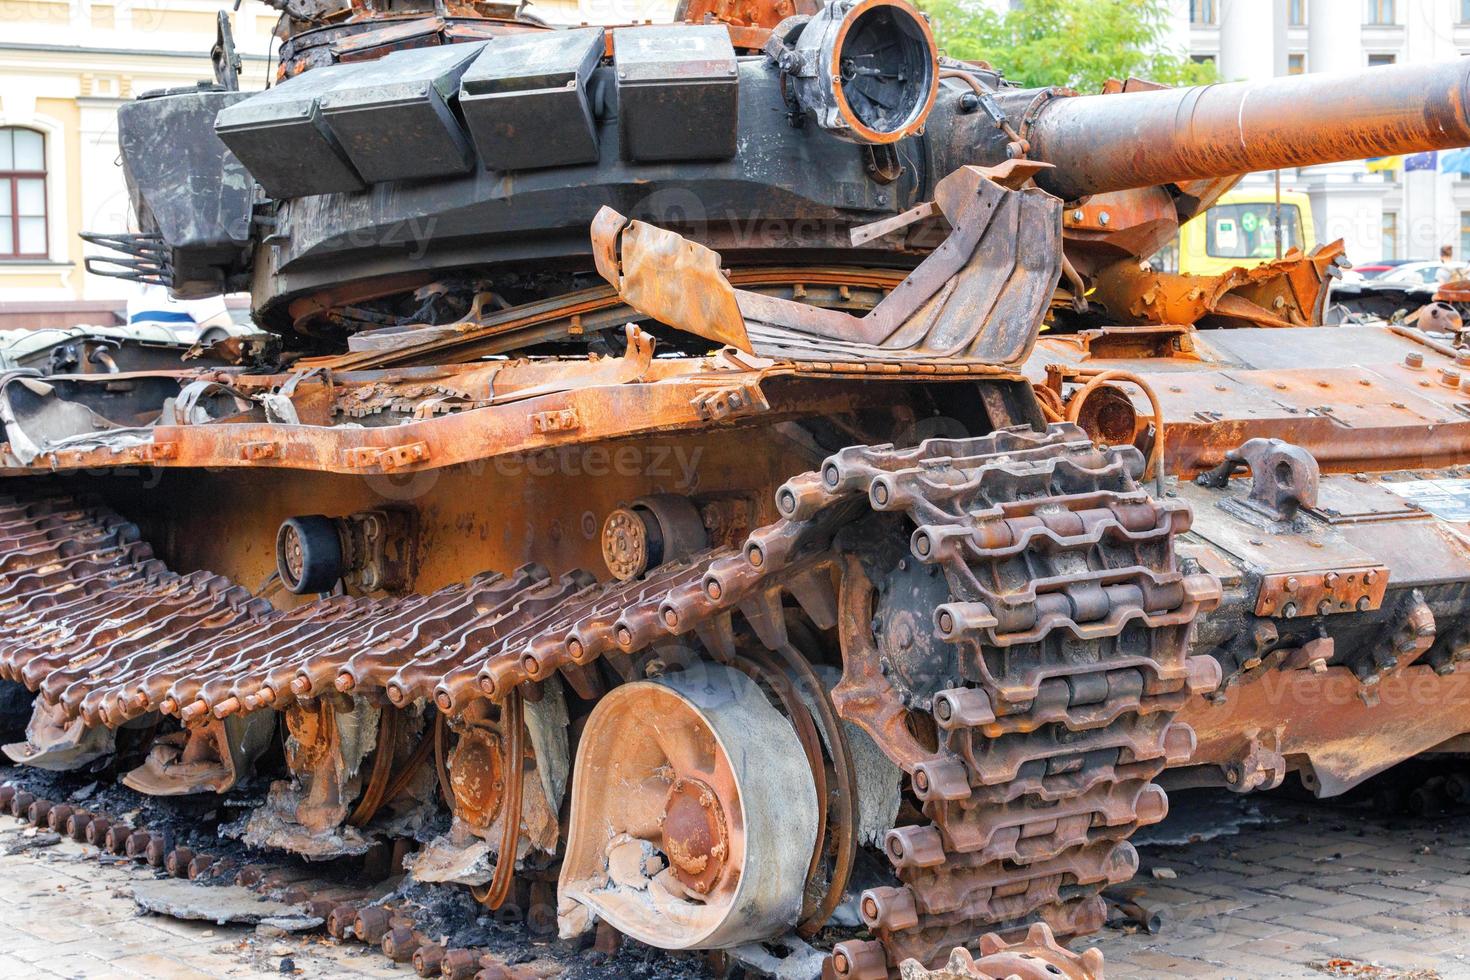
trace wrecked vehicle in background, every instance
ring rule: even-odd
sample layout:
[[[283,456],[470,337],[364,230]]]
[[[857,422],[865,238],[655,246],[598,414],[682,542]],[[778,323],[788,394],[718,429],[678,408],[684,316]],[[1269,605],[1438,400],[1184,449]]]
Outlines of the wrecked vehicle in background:
[[[376,839],[416,839],[444,807],[450,828],[415,842],[409,872],[500,908],[524,873],[555,877],[558,928],[572,936],[601,923],[661,949],[727,949],[757,960],[766,941],[796,942],[839,978],[939,971],[1100,970],[1098,959],[1053,948],[1103,925],[1102,889],[1135,873],[1131,832],[1166,815],[1165,782],[1270,788],[1292,773],[1324,796],[1463,735],[1467,672],[1466,428],[1458,351],[1391,328],[1320,326],[1340,243],[1212,277],[1162,274],[1142,262],[1247,171],[1470,144],[1465,64],[1399,66],[1176,91],[1131,79],[1095,96],[1012,87],[997,69],[939,59],[926,20],[901,0],[761,8],[736,20],[691,2],[676,25],[550,30],[496,4],[284,0],[279,75],[264,93],[237,92],[224,58],[217,85],[149,94],[119,110],[120,146],[141,231],[111,240],[182,296],[249,288],[256,322],[282,340],[269,365],[62,373],[0,380],[7,499],[0,506],[0,675],[38,693],[25,740],[5,750],[27,765],[62,770],[109,757],[121,732],[156,732],[127,785],[158,796],[227,791],[283,741],[283,770],[240,832],[249,843],[318,859],[365,853]]]
[[[1326,323],[1360,323],[1378,320],[1407,324],[1457,340],[1464,327],[1465,315],[1470,312],[1470,283],[1465,266],[1459,263],[1408,262],[1370,276],[1344,275],[1330,287]]]
[[[133,324],[117,326],[83,326],[0,331],[0,371],[31,369],[43,374],[94,374],[176,367],[182,361],[199,360],[227,365],[256,364],[268,357],[279,347],[273,335],[251,327],[233,325],[187,328],[150,324]]]

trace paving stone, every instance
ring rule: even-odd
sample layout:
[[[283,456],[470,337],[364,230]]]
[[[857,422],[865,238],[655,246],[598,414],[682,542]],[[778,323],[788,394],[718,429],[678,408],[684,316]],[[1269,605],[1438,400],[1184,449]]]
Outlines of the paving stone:
[[[1220,917],[1215,924],[1217,928],[1246,939],[1270,938],[1289,931],[1289,927],[1277,921],[1269,922],[1259,922],[1232,915]]]
[[[1287,870],[1278,870],[1246,877],[1242,887],[1255,891],[1260,891],[1272,889],[1302,881],[1302,875],[1298,872]]]
[[[1357,920],[1360,924],[1378,932],[1412,936],[1418,938],[1430,938],[1442,935],[1451,930],[1441,924],[1422,923],[1391,915],[1376,915]]]
[[[280,980],[279,957],[253,960],[235,947],[253,938],[252,929],[177,922],[165,917],[138,914],[137,906],[127,896],[129,887],[147,879],[128,866],[113,867],[75,861],[85,852],[81,846],[66,842],[56,848],[62,855],[28,853],[0,856],[0,880],[6,883],[8,901],[0,904],[0,978],[33,978],[77,980]],[[293,957],[305,978],[400,978],[413,974],[360,946],[305,944]]]
[[[1326,804],[1283,803],[1269,807],[1291,822],[1247,829],[1241,835],[1184,849],[1140,848],[1143,867],[1162,865],[1173,868],[1179,876],[1165,883],[1143,878],[1141,903],[1165,913],[1165,928],[1160,936],[1105,934],[1101,943],[1112,978],[1221,977],[1255,980],[1259,977],[1323,977],[1306,965],[1336,956],[1400,967],[1435,969],[1444,980],[1470,980],[1470,818],[1453,824],[1405,817],[1390,828],[1369,811]],[[1177,809],[1181,794],[1171,794],[1171,801]]]
[[[1341,918],[1347,921],[1356,921],[1369,915],[1397,912],[1404,907],[1374,899],[1363,898],[1336,907],[1333,911],[1333,918]]]
[[[1358,920],[1350,920],[1338,917],[1301,913],[1294,913],[1274,920],[1279,924],[1301,933],[1317,934],[1325,937],[1329,940],[1342,939],[1364,934],[1370,930],[1362,926]],[[1303,942],[1316,942],[1321,940],[1303,940]]]
[[[1389,886],[1384,884],[1366,884],[1352,887],[1353,896],[1380,900],[1400,905],[1414,905],[1429,900],[1432,896],[1423,892]]]
[[[1283,885],[1274,891],[1280,894],[1306,904],[1323,908],[1331,908],[1347,904],[1356,900],[1356,895],[1352,893],[1332,891],[1308,884]]]

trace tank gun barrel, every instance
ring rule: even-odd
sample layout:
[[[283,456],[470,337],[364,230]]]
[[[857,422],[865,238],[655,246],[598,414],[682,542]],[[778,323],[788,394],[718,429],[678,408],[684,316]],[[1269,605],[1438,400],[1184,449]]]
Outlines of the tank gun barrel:
[[[1453,62],[1389,65],[1352,73],[1287,76],[1259,82],[1239,82],[1056,99],[1042,109],[1028,132],[1032,158],[1053,164],[1056,168],[1036,177],[1038,185],[1068,201],[1090,194],[1272,169],[1470,146],[1470,58]]]

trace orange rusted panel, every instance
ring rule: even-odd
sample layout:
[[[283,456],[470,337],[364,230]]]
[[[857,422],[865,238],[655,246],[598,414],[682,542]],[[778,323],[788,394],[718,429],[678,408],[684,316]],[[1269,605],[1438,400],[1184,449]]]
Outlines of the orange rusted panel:
[[[1379,566],[1366,568],[1350,568],[1321,572],[1280,573],[1264,576],[1261,581],[1255,608],[1255,615],[1291,618],[1355,611],[1361,613],[1373,611],[1381,607],[1388,584],[1389,574],[1387,568]]]
[[[1131,258],[1097,271],[1094,288],[1087,301],[1101,305],[1121,323],[1195,324],[1210,318],[1225,326],[1302,327],[1320,323],[1330,281],[1329,272],[1344,253],[1340,240],[1315,251],[1309,258],[1296,251],[1281,259],[1249,268],[1238,268],[1214,277],[1158,273],[1147,269]]]
[[[1247,748],[1250,732],[1279,732],[1279,751],[1291,767],[1306,774],[1308,785],[1322,796],[1336,795],[1407,757],[1423,752],[1470,730],[1470,723],[1461,707],[1470,696],[1470,671],[1464,667],[1444,676],[1425,666],[1413,666],[1379,683],[1376,704],[1364,703],[1361,682],[1349,670],[1335,666],[1320,674],[1306,669],[1269,674],[1257,681],[1231,688],[1220,705],[1200,700],[1189,703],[1179,716],[1195,730],[1199,740],[1192,764],[1228,764]]]

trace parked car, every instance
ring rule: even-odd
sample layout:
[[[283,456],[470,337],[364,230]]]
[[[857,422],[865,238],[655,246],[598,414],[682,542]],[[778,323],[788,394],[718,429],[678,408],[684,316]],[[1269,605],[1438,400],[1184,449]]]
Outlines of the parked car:
[[[1470,269],[1470,264],[1463,262],[1418,261],[1404,263],[1376,277],[1377,282],[1390,282],[1413,283],[1431,285],[1465,277]]]
[[[1404,259],[1384,259],[1373,263],[1357,265],[1351,270],[1363,279],[1376,279],[1389,272],[1404,265],[1418,262],[1422,260]]]

